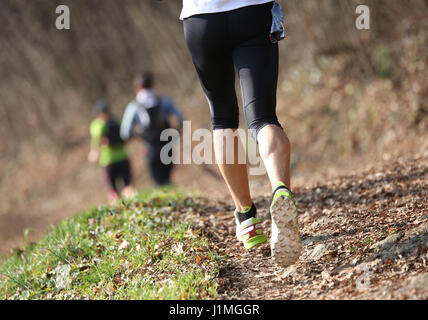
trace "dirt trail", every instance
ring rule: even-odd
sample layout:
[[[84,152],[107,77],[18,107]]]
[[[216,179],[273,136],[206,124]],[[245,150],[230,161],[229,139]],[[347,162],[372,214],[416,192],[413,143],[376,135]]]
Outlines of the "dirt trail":
[[[392,162],[379,169],[373,169],[308,188],[298,188],[294,190],[299,207],[299,220],[304,247],[302,255],[298,263],[286,269],[277,268],[271,261],[269,244],[264,245],[251,254],[244,251],[234,236],[235,228],[231,206],[214,204],[211,200],[205,200],[208,209],[200,212],[199,222],[217,250],[230,256],[222,264],[219,281],[219,290],[223,299],[413,299],[428,299],[428,187],[427,183],[428,157],[420,157],[400,162]],[[260,216],[265,218],[263,224],[266,232],[270,237],[270,222],[267,218],[268,197],[258,197],[256,201]]]

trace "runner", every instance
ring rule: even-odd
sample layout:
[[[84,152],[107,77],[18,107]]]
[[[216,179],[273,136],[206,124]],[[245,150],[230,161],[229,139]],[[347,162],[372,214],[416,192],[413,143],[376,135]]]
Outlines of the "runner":
[[[297,210],[291,190],[290,177],[290,142],[276,116],[276,94],[278,75],[279,51],[277,42],[285,36],[282,24],[282,8],[278,3],[271,0],[233,0],[205,1],[183,0],[182,16],[185,37],[193,62],[209,104],[214,132],[214,145],[217,162],[234,201],[238,240],[242,241],[247,250],[267,241],[257,215],[257,210],[251,198],[246,165],[239,164],[235,155],[235,163],[224,164],[224,137],[232,137],[239,126],[239,109],[235,89],[235,67],[239,75],[243,100],[245,117],[251,134],[258,143],[260,154],[266,167],[273,191],[270,209],[272,221],[271,251],[274,261],[281,266],[287,266],[297,261],[302,248],[297,219]],[[230,146],[236,154],[244,147],[235,139],[234,145]]]
[[[173,164],[164,164],[161,160],[160,156],[162,148],[171,141],[161,141],[160,136],[163,130],[174,127],[170,125],[172,118],[175,118],[178,129],[181,130],[183,123],[183,117],[181,113],[171,100],[165,97],[159,97],[153,92],[154,82],[154,75],[150,72],[144,72],[137,75],[134,80],[134,89],[136,96],[135,100],[128,104],[125,111],[121,128],[121,136],[125,141],[135,136],[140,137],[146,142],[146,159],[148,168],[152,178],[156,184],[160,186],[170,184]]]
[[[131,184],[131,176],[129,160],[123,141],[120,137],[120,125],[111,115],[108,104],[104,101],[98,101],[95,107],[97,114],[96,119],[92,121],[90,126],[91,142],[91,150],[88,156],[89,162],[94,163],[98,162],[105,170],[107,180],[110,191],[108,196],[110,203],[114,203],[119,197],[121,192],[124,197],[129,197],[134,194],[134,190]],[[122,189],[119,187],[118,182],[122,183],[123,187]]]

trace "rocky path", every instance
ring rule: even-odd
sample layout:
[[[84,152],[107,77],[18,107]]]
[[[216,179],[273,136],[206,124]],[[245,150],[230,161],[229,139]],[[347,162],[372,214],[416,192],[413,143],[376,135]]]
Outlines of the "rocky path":
[[[285,269],[278,268],[271,261],[269,244],[264,245],[251,254],[244,251],[235,238],[235,227],[232,215],[233,208],[226,205],[213,205],[211,200],[205,199],[206,209],[199,212],[199,222],[217,250],[228,256],[222,263],[218,285],[222,299],[428,299],[428,158],[421,157],[404,161],[390,163],[381,170],[374,169],[334,180],[322,185],[294,190],[299,207],[299,221],[304,247],[301,258],[296,264]],[[268,197],[261,197],[255,200],[266,232],[270,237],[270,222],[267,216]]]

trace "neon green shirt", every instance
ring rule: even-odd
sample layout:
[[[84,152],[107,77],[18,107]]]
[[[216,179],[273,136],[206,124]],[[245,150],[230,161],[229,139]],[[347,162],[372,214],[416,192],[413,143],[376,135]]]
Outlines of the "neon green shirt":
[[[102,137],[106,135],[108,128],[104,119],[98,118],[94,119],[90,126],[91,141],[91,145],[92,149],[100,151],[99,164],[104,167],[105,167],[111,164],[123,161],[129,158],[125,148],[124,144],[121,144],[113,146],[105,145],[101,145],[101,141]]]

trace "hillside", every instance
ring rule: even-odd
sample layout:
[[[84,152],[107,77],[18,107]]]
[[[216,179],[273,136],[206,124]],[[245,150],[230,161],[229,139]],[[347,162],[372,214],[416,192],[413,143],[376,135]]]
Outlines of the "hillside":
[[[117,116],[121,115],[125,106],[133,97],[131,88],[132,74],[139,69],[153,68],[158,79],[157,92],[170,96],[182,109],[194,128],[210,128],[208,110],[183,39],[182,24],[178,19],[181,1],[130,0],[53,0],[3,0],[0,17],[0,98],[0,255],[25,244],[24,230],[31,241],[39,239],[51,226],[88,208],[106,202],[101,170],[86,163],[89,146],[88,131],[94,102],[101,97],[109,99]],[[428,3],[423,0],[401,1],[371,0],[364,2],[371,8],[372,22],[370,31],[358,31],[355,27],[355,1],[337,1],[289,0],[284,3],[288,37],[280,43],[281,57],[278,97],[278,115],[293,143],[292,174],[295,187],[303,188],[312,183],[328,184],[330,180],[362,170],[373,164],[423,152],[428,149],[428,39]],[[204,167],[190,165],[178,167],[173,178],[176,185],[201,191],[202,195],[230,203],[230,199],[213,166]],[[129,144],[138,189],[143,190],[152,185],[146,171],[139,142]],[[71,31],[60,31],[55,28],[55,7],[60,4],[69,5],[71,12]],[[254,176],[251,180],[255,196],[265,196],[269,189],[265,179]]]
[[[65,221],[45,235],[42,240],[17,252],[0,266],[0,298],[19,299],[233,299],[428,299],[428,190],[427,186],[428,158],[426,154],[385,163],[357,173],[322,183],[296,189],[295,194],[299,209],[299,220],[304,246],[302,255],[296,264],[285,269],[277,267],[271,260],[269,244],[263,245],[254,252],[245,252],[234,236],[235,228],[231,206],[179,190],[153,190],[115,207],[99,207]],[[266,217],[269,196],[256,198],[266,233],[270,234],[270,220]]]

